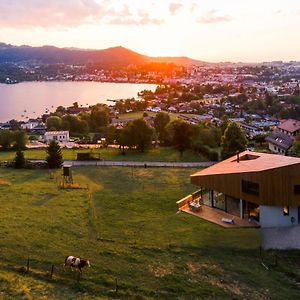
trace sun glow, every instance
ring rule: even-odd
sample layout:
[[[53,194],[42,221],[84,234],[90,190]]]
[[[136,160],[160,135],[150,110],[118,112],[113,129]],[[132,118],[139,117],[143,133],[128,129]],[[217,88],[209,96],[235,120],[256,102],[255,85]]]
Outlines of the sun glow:
[[[141,53],[153,56],[187,56],[197,59],[211,61],[241,61],[292,60],[300,59],[300,42],[294,37],[298,35],[298,29],[300,25],[300,3],[296,0],[287,0],[283,2],[279,0],[253,1],[220,0],[202,1],[200,6],[197,1],[188,0],[184,1],[180,0],[176,1],[167,0],[158,2],[133,0],[129,1],[98,1],[94,0],[80,1],[68,0],[62,1],[54,0],[41,4],[36,0],[20,1],[16,1],[12,4],[6,1],[0,0],[1,7],[0,14],[0,41],[19,45],[28,43],[35,46],[48,44],[64,47],[95,48],[100,49],[120,45]]]

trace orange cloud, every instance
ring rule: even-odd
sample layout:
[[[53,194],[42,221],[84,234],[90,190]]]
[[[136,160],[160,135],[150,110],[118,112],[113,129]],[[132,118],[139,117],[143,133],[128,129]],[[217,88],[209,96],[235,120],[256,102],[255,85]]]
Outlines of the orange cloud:
[[[217,10],[211,10],[201,16],[197,21],[199,22],[197,23],[204,23],[208,24],[213,23],[227,22],[232,20],[232,18],[224,15],[219,15]]]
[[[53,0],[49,1],[39,0],[33,0],[19,1],[1,1],[0,18],[0,27],[9,27],[18,28],[23,27],[27,28],[38,27],[64,27],[75,26],[86,23],[94,22],[100,20],[105,16],[106,10],[106,5],[105,7],[106,0],[100,4],[94,0]]]
[[[116,25],[123,25],[127,26],[134,25],[140,26],[138,25],[147,25],[151,24],[155,25],[159,25],[164,23],[164,20],[153,17],[147,12],[143,10],[139,10],[134,14],[130,11],[129,7],[125,4],[124,4],[123,8],[120,12],[113,10],[110,12],[110,16],[112,16],[112,18],[108,18],[107,24]]]
[[[171,15],[175,15],[183,6],[181,3],[175,2],[171,2],[169,5],[169,10],[171,14]]]
[[[133,2],[118,1],[102,0],[28,0],[20,0],[8,1],[0,0],[0,27],[5,28],[29,29],[36,28],[69,28],[79,26],[83,24],[100,24],[127,25],[159,25],[164,23],[164,19],[152,15],[152,11],[156,10],[151,6],[141,3],[136,7]],[[170,3],[170,13],[175,13],[182,5],[179,3]]]

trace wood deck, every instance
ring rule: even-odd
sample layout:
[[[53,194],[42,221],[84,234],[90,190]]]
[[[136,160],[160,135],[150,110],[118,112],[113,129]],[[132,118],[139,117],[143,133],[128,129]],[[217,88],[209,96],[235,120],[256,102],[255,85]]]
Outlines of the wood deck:
[[[261,227],[259,225],[255,223],[251,223],[246,219],[242,219],[236,216],[231,215],[221,210],[204,205],[201,206],[200,210],[196,212],[191,210],[190,209],[188,205],[185,205],[180,208],[180,211],[190,214],[203,219],[210,222],[221,226],[225,228],[257,228]],[[234,217],[234,223],[232,224],[226,223],[222,221],[222,218],[232,219],[230,218]]]

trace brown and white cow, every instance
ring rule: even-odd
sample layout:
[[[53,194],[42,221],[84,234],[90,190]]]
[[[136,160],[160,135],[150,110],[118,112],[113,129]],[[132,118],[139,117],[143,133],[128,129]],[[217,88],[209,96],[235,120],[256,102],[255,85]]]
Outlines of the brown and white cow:
[[[72,256],[67,256],[65,259],[64,268],[64,270],[66,266],[70,266],[72,268],[78,268],[81,273],[83,268],[86,266],[90,267],[90,263],[89,260],[84,259]]]

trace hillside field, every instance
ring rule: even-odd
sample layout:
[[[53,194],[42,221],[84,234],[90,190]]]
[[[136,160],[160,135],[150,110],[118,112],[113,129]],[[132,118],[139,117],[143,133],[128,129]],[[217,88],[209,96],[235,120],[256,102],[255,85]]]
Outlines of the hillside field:
[[[73,169],[74,181],[80,184],[82,189],[60,189],[57,184],[61,179],[61,170],[50,173],[45,170],[17,170],[4,168],[0,168],[0,255],[0,299],[169,299],[298,299],[300,294],[299,284],[300,280],[300,255],[299,251],[287,252],[262,252],[267,269],[262,266],[259,249],[260,239],[259,231],[255,229],[225,229],[184,213],[176,214],[176,201],[197,189],[189,183],[189,175],[197,170],[192,169],[154,168],[81,167]],[[82,278],[78,281],[77,272],[64,272],[62,266],[64,259],[68,254],[88,258],[92,268],[84,269]],[[48,277],[52,265],[55,265],[53,278]],[[27,259],[29,259],[30,271],[26,272]],[[273,263],[277,254],[277,266]],[[116,294],[116,278],[119,288]]]

